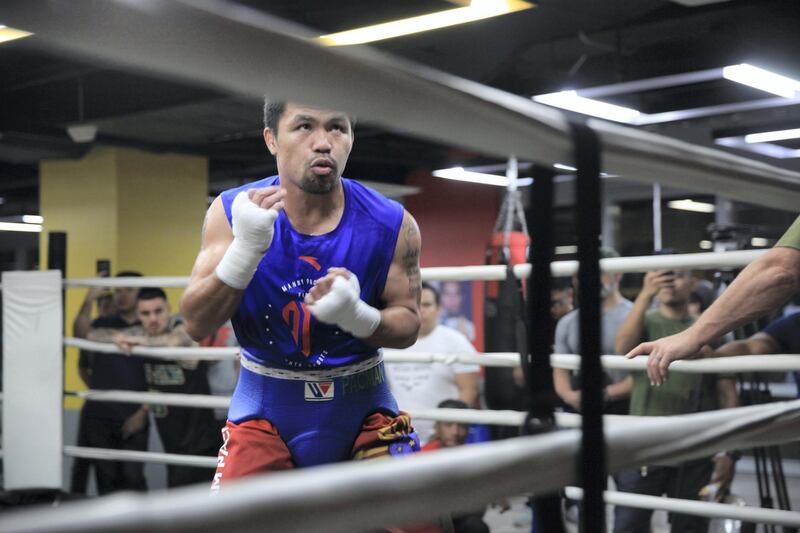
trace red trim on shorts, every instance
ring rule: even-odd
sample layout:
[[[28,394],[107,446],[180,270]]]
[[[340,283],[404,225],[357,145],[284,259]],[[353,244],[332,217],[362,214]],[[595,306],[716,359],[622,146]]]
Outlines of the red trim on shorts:
[[[222,431],[223,443],[218,455],[218,464],[211,488],[212,492],[219,491],[223,482],[259,473],[291,469],[295,467],[288,449],[277,430],[268,420],[248,420],[238,424],[228,421]]]

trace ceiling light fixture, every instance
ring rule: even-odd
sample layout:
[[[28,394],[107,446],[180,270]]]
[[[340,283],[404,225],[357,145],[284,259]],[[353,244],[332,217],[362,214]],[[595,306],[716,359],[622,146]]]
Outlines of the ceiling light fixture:
[[[709,250],[713,248],[713,244],[712,241],[708,240],[701,240],[699,243],[699,248],[706,250]]]
[[[765,238],[761,237],[752,237],[751,240],[751,246],[756,247],[765,247],[769,245],[769,240]]]
[[[471,22],[533,8],[535,4],[519,0],[474,0],[467,6],[388,22],[321,36],[316,40],[326,46],[341,46],[363,44],[442,28]]]
[[[0,43],[7,42],[23,38],[33,35],[32,33],[17,29],[13,28],[0,24]]]
[[[672,209],[704,213],[715,213],[715,205],[707,202],[700,202],[689,199],[684,199],[682,200],[677,200],[669,201],[667,205]]]
[[[0,222],[0,231],[32,232],[42,232],[42,225],[34,224],[19,223],[5,222]]]
[[[635,121],[642,113],[634,109],[623,107],[593,99],[580,96],[573,90],[551,93],[544,94],[532,97],[534,101],[555,107],[617,122],[628,123]]]
[[[748,134],[744,136],[745,142],[750,144],[759,143],[779,141],[800,138],[800,128],[796,128],[794,129],[780,130]]]
[[[800,91],[800,81],[792,79],[749,64],[743,63],[743,64],[727,66],[723,68],[722,74],[725,79],[739,83],[786,98],[794,99]]]
[[[456,167],[452,168],[436,170],[432,172],[432,176],[453,180],[498,186],[507,187],[509,183],[509,179],[504,176],[468,171],[461,167]],[[534,179],[530,177],[517,178],[517,187],[532,185]]]

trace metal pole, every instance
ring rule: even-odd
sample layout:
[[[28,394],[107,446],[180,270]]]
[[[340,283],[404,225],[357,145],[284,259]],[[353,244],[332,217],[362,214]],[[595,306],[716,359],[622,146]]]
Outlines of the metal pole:
[[[662,212],[661,187],[659,183],[653,183],[653,197],[652,201],[653,215],[653,235],[654,243],[653,247],[656,252],[663,250],[662,235]]]
[[[600,144],[597,134],[585,124],[571,123],[574,143],[577,172],[576,212],[579,268],[578,275],[581,297],[579,312],[581,357],[581,394],[582,436],[580,477],[585,491],[581,515],[581,531],[602,533],[605,529],[605,505],[603,495],[606,488],[607,468],[602,412],[603,408],[603,373],[601,363],[601,289],[599,259],[601,220]]]
[[[555,429],[554,412],[554,401],[555,397],[550,360],[553,324],[550,314],[550,283],[551,273],[550,264],[553,258],[554,248],[553,225],[554,214],[553,201],[553,173],[550,169],[536,165],[534,169],[531,209],[533,243],[529,250],[529,261],[532,265],[532,272],[527,284],[527,325],[528,351],[522,354],[522,366],[530,396],[529,411],[522,431],[526,434],[546,433]],[[540,533],[564,533],[561,515],[561,498],[556,494],[537,496],[534,501],[534,519]]]

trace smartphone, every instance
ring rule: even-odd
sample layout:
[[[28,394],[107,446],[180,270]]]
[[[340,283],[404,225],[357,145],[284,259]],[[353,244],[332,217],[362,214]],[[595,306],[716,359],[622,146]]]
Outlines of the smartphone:
[[[96,262],[96,272],[98,277],[107,277],[110,275],[111,263],[110,259],[98,259]]]
[[[108,316],[114,313],[113,299],[110,290],[107,289],[101,297],[96,300],[98,316]],[[111,261],[108,259],[98,259],[96,262],[96,271],[97,277],[109,277],[111,272]]]

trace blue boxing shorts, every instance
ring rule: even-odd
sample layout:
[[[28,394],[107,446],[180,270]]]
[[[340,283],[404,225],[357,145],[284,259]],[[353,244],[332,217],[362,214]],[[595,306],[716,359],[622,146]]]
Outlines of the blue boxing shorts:
[[[297,371],[271,368],[252,361],[243,350],[241,372],[229,409],[227,426],[223,431],[223,439],[230,443],[222,447],[227,454],[224,461],[228,463],[234,460],[230,442],[240,426],[246,426],[265,436],[279,437],[287,449],[293,466],[301,467],[387,455],[399,455],[419,450],[419,441],[406,414],[400,412],[387,383],[381,355],[354,364],[327,370]],[[277,463],[285,464],[283,458]]]

